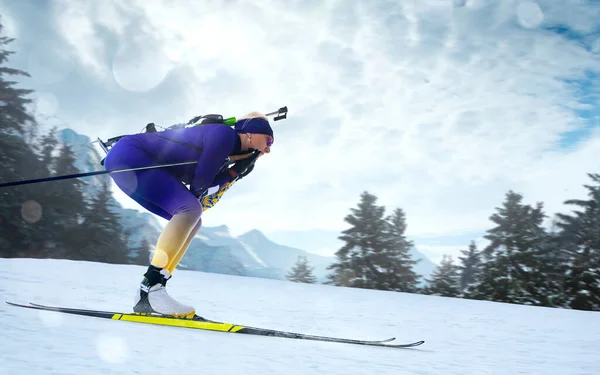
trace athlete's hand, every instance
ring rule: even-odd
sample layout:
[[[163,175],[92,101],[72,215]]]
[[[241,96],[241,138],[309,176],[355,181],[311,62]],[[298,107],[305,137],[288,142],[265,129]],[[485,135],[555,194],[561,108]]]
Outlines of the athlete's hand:
[[[254,151],[253,154],[246,158],[235,162],[235,163],[230,169],[236,173],[239,177],[237,178],[243,178],[252,171],[255,162],[260,155],[259,151]]]
[[[202,205],[204,211],[209,209],[216,205],[223,195],[236,181],[235,180],[227,183],[223,186],[217,191],[211,194],[205,194],[199,199]]]

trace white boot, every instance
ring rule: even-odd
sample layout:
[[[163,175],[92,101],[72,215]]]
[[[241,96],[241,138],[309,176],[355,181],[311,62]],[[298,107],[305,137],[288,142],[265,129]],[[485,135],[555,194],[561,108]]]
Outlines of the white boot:
[[[167,270],[163,269],[159,271],[160,275],[160,279],[157,283],[156,275],[157,269],[153,269],[150,277],[151,281],[146,274],[139,288],[136,292],[134,300],[134,312],[144,314],[159,314],[172,316],[180,318],[193,318],[195,314],[195,308],[180,303],[171,297],[166,290],[166,282],[171,276]],[[156,282],[152,285],[153,281]]]

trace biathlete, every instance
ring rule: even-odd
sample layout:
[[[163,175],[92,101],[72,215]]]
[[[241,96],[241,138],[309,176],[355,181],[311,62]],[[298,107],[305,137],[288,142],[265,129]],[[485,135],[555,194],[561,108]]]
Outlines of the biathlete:
[[[106,169],[132,168],[197,160],[197,163],[163,168],[136,170],[110,174],[115,183],[122,191],[147,210],[168,220],[157,241],[152,258],[139,286],[133,305],[133,311],[140,313],[156,313],[191,319],[195,314],[195,308],[181,303],[169,296],[166,290],[167,283],[201,225],[203,211],[213,206],[230,186],[251,171],[257,158],[269,152],[274,140],[274,135],[267,116],[254,112],[238,119],[233,127],[218,123],[154,132],[127,135],[114,144],[106,156],[104,163]],[[232,158],[238,160],[230,167]]]

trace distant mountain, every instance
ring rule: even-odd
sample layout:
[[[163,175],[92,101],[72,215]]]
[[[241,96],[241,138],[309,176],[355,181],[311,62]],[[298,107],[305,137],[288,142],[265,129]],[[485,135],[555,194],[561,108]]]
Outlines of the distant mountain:
[[[194,241],[200,240],[206,245],[212,248],[225,248],[240,262],[244,269],[247,276],[275,279],[283,279],[285,275],[281,271],[264,260],[253,251],[253,249],[247,246],[237,238],[231,235],[227,226],[223,225],[214,227],[201,227]]]
[[[278,244],[268,239],[263,233],[258,230],[252,230],[238,237],[238,239],[246,249],[256,257],[260,259],[262,264],[278,270],[280,274],[284,277],[295,264],[299,256],[305,256],[310,265],[314,267],[314,273],[320,283],[326,280],[326,275],[330,273],[326,268],[335,261],[334,257],[323,256],[311,253],[300,249]]]
[[[237,257],[233,255],[231,249],[225,246],[221,247],[208,245],[203,241],[196,238],[190,245],[184,257],[178,266],[177,269],[194,270],[204,272],[243,276],[250,276],[247,269]]]
[[[428,283],[423,279],[430,278],[433,273],[437,267],[437,265],[424,255],[415,247],[413,247],[410,252],[413,260],[420,260],[413,268],[416,273],[422,276],[421,279],[420,286]]]

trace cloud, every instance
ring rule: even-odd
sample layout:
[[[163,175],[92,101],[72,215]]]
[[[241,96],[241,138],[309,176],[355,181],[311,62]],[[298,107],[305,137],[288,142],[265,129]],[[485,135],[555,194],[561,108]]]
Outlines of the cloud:
[[[135,17],[129,17],[135,14],[135,9],[128,7],[128,2],[114,2],[98,3],[82,2],[74,0],[56,0],[51,3],[53,13],[55,17],[55,29],[72,48],[81,65],[87,68],[87,72],[99,80],[107,80],[111,70],[107,63],[111,57],[111,52],[107,46],[109,40],[104,32],[110,33],[112,37],[122,38],[127,28],[132,24],[137,24],[141,22]]]
[[[559,210],[562,201],[582,192],[579,186],[587,181],[585,173],[597,171],[598,131],[581,141],[575,150],[558,149],[563,134],[588,126],[590,121],[578,116],[576,110],[583,108],[579,92],[568,81],[584,79],[589,72],[598,72],[600,63],[597,43],[588,48],[582,42],[600,27],[597,5],[575,1],[465,1],[291,2],[260,1],[170,2],[131,0],[121,2],[105,0],[101,6],[73,1],[61,3],[54,9],[61,32],[77,52],[81,63],[105,79],[114,79],[114,52],[106,49],[97,28],[107,29],[120,44],[130,43],[139,34],[152,39],[152,50],[166,63],[157,67],[159,74],[143,81],[148,69],[127,69],[129,83],[142,90],[155,87],[169,71],[187,73],[177,94],[182,96],[184,113],[160,109],[176,121],[202,110],[240,116],[252,110],[268,111],[289,105],[289,120],[274,124],[276,139],[272,154],[260,160],[252,174],[231,189],[217,207],[206,213],[206,225],[226,223],[237,233],[254,227],[275,230],[320,228],[334,230],[345,227],[343,219],[364,189],[377,194],[384,205],[406,209],[410,235],[443,235],[488,230],[488,218],[508,189],[525,192],[528,201],[544,200],[552,210]],[[114,125],[135,133],[140,125],[117,121]],[[579,33],[581,39],[570,38],[552,28],[559,27]]]
[[[0,22],[3,28],[2,31],[3,36],[10,38],[17,38],[19,35],[19,25],[15,20],[13,16],[11,11],[4,5],[0,3]]]

